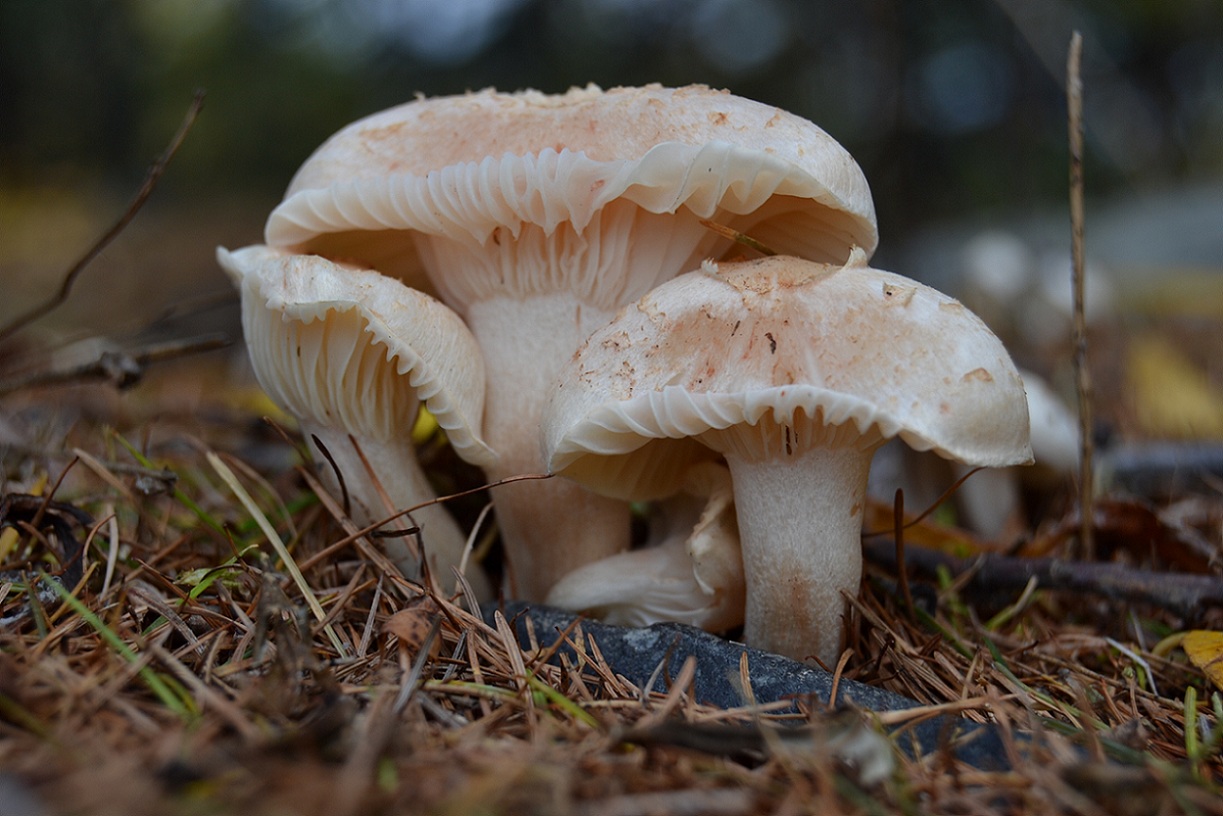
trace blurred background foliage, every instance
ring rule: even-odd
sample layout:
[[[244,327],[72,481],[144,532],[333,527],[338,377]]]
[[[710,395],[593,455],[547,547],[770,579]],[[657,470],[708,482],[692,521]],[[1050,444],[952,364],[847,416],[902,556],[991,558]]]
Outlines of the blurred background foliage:
[[[965,216],[979,223],[1037,211],[1064,211],[1066,196],[1065,54],[1072,30],[1084,32],[1089,194],[1097,201],[1217,183],[1223,176],[1223,5],[1217,0],[980,0],[951,4],[921,0],[186,0],[3,0],[0,11],[0,275],[15,283],[1,318],[27,290],[52,287],[59,273],[118,212],[180,120],[196,87],[208,90],[205,111],[131,235],[104,260],[130,274],[126,284],[102,270],[108,289],[144,302],[182,293],[181,280],[201,280],[201,292],[228,286],[210,260],[212,246],[258,241],[264,215],[275,204],[297,165],[329,134],[355,118],[412,98],[481,88],[563,90],[569,86],[701,82],[786,108],[819,123],[854,153],[872,185],[881,228],[880,264],[915,274],[902,250],[926,229]],[[1217,235],[1191,263],[1223,266]],[[79,305],[65,313],[74,320],[89,311]]]

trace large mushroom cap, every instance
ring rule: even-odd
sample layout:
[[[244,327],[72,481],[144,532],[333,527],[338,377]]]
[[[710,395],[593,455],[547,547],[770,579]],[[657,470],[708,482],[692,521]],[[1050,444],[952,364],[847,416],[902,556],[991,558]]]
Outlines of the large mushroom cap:
[[[388,173],[426,174],[435,168],[481,160],[486,155],[527,155],[548,147],[584,153],[595,162],[640,158],[659,144],[670,142],[698,147],[717,140],[772,154],[822,178],[828,187],[855,205],[869,208],[867,187],[853,159],[830,136],[809,121],[780,109],[700,85],[669,89],[656,84],[643,87],[620,87],[603,91],[593,84],[554,96],[531,90],[509,94],[489,89],[463,95],[420,99],[377,113],[344,127],[313,154],[292,180],[286,198],[301,190],[324,187],[349,178],[371,178]]]
[[[354,258],[419,285],[420,264],[404,231],[489,242],[504,230],[516,237],[521,224],[535,224],[550,232],[564,221],[579,231],[608,203],[623,199],[650,213],[673,213],[684,207],[701,217],[741,218],[733,224],[780,251],[825,261],[844,261],[851,245],[873,250],[877,240],[873,205],[865,178],[849,153],[817,125],[779,109],[699,85],[676,89],[655,86],[602,91],[592,86],[553,96],[533,91],[509,94],[487,90],[462,96],[417,100],[362,119],[332,136],[300,169],[267,225],[267,243],[342,258]]]
[[[621,311],[609,325],[593,333],[559,379],[544,419],[545,446],[552,470],[614,495],[641,497],[667,494],[677,473],[703,452],[692,440],[739,426],[758,429],[720,444],[797,448],[827,436],[866,450],[893,436],[916,448],[972,465],[1003,466],[1029,462],[1028,426],[1022,381],[1002,344],[979,319],[952,298],[902,276],[869,268],[860,252],[844,267],[777,256],[749,262],[718,264],[677,277]]]

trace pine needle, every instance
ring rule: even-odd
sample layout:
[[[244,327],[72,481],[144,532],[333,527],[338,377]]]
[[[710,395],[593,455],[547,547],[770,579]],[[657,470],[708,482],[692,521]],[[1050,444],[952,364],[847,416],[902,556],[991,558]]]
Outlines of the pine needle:
[[[66,588],[43,573],[40,577],[50,586],[64,603],[83,620],[102,636],[106,643],[130,664],[137,665],[142,664],[142,658],[111,628]],[[162,704],[186,723],[195,719],[197,713],[189,699],[182,697],[174,692],[167,680],[146,665],[141,665],[137,673]]]

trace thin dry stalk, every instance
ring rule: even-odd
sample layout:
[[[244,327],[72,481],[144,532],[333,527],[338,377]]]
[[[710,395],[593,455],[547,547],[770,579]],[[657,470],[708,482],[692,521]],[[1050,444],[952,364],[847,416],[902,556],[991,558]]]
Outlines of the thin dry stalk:
[[[1078,405],[1080,445],[1079,492],[1081,510],[1080,555],[1085,561],[1095,558],[1094,517],[1092,386],[1087,357],[1088,344],[1085,311],[1085,263],[1084,230],[1085,213],[1083,168],[1084,138],[1081,67],[1082,35],[1076,31],[1072,36],[1067,61],[1067,83],[1070,171],[1070,207],[1072,238],[1073,325],[1072,347]]]
[[[137,193],[121,216],[85,253],[67,272],[61,282],[59,290],[49,299],[17,317],[0,328],[0,343],[4,342],[30,324],[53,311],[67,300],[78,277],[127,226],[141,209],[156,187],[158,182],[194,124],[203,106],[204,94],[202,90],[196,92],[184,118],[165,151],[150,167]]]

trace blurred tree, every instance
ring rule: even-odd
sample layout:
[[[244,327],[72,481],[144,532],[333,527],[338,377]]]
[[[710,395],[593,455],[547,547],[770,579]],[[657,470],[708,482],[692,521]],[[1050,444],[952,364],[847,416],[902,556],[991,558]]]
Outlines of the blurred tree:
[[[1059,0],[1001,0],[950,5],[921,0],[574,0],[4,0],[0,16],[0,180],[28,182],[67,169],[128,180],[138,176],[178,121],[194,87],[210,91],[206,111],[165,185],[169,193],[250,190],[265,198],[282,190],[295,168],[325,136],[354,118],[411,98],[490,86],[558,91],[572,85],[704,82],[790,109],[823,125],[858,157],[874,187],[882,227],[890,240],[931,219],[972,211],[1019,208],[1064,198],[1065,127],[1061,77],[1071,28],[1087,32],[1086,71],[1092,190],[1174,178],[1223,163],[1223,19],[1217,0],[1089,2],[1072,6]]]
[[[129,16],[116,4],[102,0],[16,0],[0,4],[0,138],[0,168],[10,180],[31,181],[63,165],[86,165],[96,170],[125,165],[131,158],[129,140],[141,123],[145,62]]]

